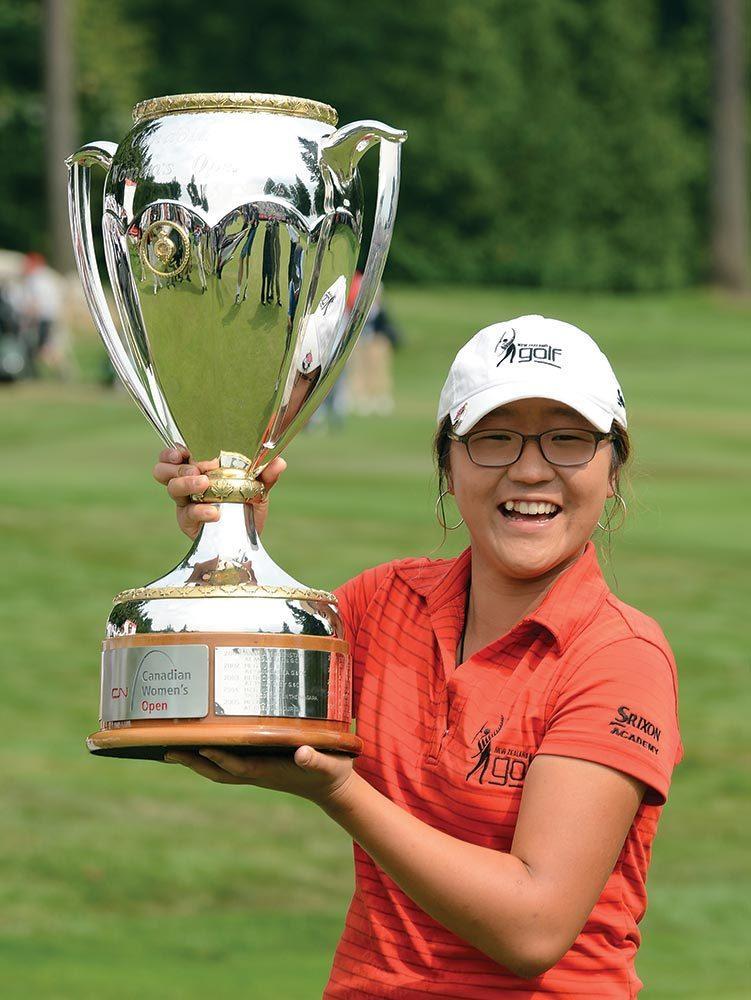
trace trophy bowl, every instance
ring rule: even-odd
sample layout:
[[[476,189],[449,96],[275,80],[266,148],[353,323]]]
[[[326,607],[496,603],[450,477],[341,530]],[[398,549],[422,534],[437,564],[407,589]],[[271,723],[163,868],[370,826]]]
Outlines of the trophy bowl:
[[[238,752],[283,752],[304,744],[356,755],[362,748],[351,721],[351,659],[334,595],[302,585],[278,566],[263,548],[254,523],[253,504],[264,496],[258,472],[288,444],[327,394],[352,349],[377,292],[391,238],[398,194],[400,146],[407,134],[371,120],[338,128],[334,108],[309,100],[272,94],[182,94],[148,100],[135,107],[133,128],[119,145],[103,141],[88,143],[68,159],[70,223],[77,266],[94,321],[121,381],[167,445],[187,446],[194,461],[219,458],[206,493],[193,499],[221,504],[219,521],[204,526],[184,559],[164,577],[116,596],[102,644],[100,728],[86,742],[94,754],[161,760],[168,748],[224,745]],[[373,234],[355,303],[347,304],[362,242],[363,194],[356,163],[375,144],[380,152]],[[102,224],[106,263],[118,319],[110,314],[95,256],[89,202],[91,166],[106,170]]]

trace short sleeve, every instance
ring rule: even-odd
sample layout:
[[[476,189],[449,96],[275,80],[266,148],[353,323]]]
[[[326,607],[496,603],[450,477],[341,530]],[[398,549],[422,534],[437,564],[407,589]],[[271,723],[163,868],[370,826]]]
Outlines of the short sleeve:
[[[382,564],[367,570],[348,581],[336,589],[334,593],[337,598],[339,607],[339,613],[343,623],[347,640],[354,650],[361,622],[373,597],[382,584],[393,572],[394,562]]]
[[[649,639],[633,636],[615,642],[593,654],[568,675],[555,697],[545,733],[537,752],[580,758],[603,764],[631,775],[648,785],[645,802],[661,806],[666,800],[673,770],[683,757],[678,720],[676,668],[672,653]]]

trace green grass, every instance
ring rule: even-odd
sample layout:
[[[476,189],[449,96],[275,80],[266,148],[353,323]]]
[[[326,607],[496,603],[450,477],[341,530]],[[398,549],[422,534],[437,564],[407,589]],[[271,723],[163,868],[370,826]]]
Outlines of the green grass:
[[[149,477],[159,442],[127,396],[95,387],[43,383],[1,388],[0,438],[6,476],[0,518],[6,568],[1,581],[3,804],[0,814],[0,980],[4,997],[83,1000],[106,993],[108,1000],[242,996],[299,1000],[320,996],[352,889],[351,849],[347,836],[307,801],[252,788],[217,788],[178,768],[89,758],[81,741],[96,726],[99,644],[112,595],[163,573],[186,549],[165,496]],[[700,292],[636,298],[443,288],[391,291],[390,302],[408,341],[397,357],[398,408],[392,419],[353,419],[337,434],[314,429],[295,440],[266,536],[267,547],[288,572],[314,586],[331,587],[379,560],[434,551],[441,538],[434,520],[430,441],[437,396],[455,350],[483,323],[532,311],[559,316],[592,331],[613,361],[627,397],[636,455],[628,525],[614,544],[609,578],[621,597],[660,620],[675,650],[681,677],[681,719],[686,750],[655,843],[638,968],[647,1000],[747,997],[750,878],[748,575],[751,562],[748,387],[751,381],[751,305]],[[85,372],[97,369],[89,341],[80,347]],[[467,542],[455,536],[439,554],[453,554]]]

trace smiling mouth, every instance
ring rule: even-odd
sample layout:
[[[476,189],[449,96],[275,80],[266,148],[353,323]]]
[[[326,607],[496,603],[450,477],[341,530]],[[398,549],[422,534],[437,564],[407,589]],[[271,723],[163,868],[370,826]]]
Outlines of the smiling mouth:
[[[562,508],[555,504],[546,502],[506,501],[497,508],[506,519],[522,523],[545,523],[553,520],[560,512]]]

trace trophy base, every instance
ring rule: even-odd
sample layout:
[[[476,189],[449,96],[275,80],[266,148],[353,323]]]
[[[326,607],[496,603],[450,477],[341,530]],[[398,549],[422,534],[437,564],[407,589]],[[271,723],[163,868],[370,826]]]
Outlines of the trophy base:
[[[163,760],[167,750],[223,747],[242,754],[292,753],[301,745],[358,756],[364,742],[352,732],[352,664],[335,596],[303,586],[279,569],[263,550],[255,530],[252,504],[223,504],[220,521],[205,525],[184,561],[166,576],[148,586],[125,591],[115,599],[102,649],[99,730],[87,739],[89,752],[101,756]]]
[[[307,721],[303,724],[298,720],[259,718],[253,721],[247,720],[242,724],[214,725],[182,723],[169,725],[150,723],[115,729],[102,729],[87,738],[86,745],[91,753],[100,756],[163,761],[165,753],[175,749],[192,750],[208,747],[223,748],[240,755],[293,754],[300,745],[308,745],[323,751],[334,751],[356,756],[362,752],[363,741],[353,733],[335,727],[335,723]]]
[[[87,739],[88,750],[97,755],[162,760],[170,748],[224,747],[243,754],[293,752],[300,745],[357,755],[362,751],[363,741],[351,731],[349,654],[346,642],[334,637],[285,634],[184,632],[139,634],[106,639],[103,644],[100,730]],[[244,599],[226,598],[241,610]],[[195,607],[200,597],[181,602]],[[213,603],[223,598],[204,598]]]

